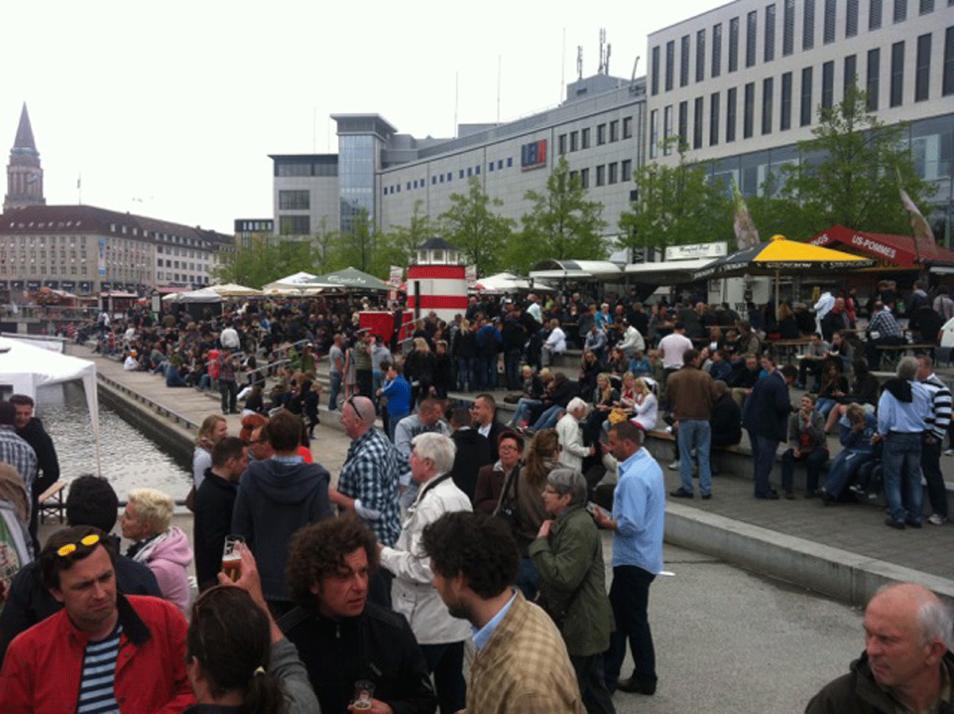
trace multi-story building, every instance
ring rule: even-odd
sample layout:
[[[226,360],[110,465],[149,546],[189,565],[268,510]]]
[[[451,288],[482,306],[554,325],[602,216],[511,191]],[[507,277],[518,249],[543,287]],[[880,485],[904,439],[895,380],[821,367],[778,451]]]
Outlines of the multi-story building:
[[[84,205],[53,206],[35,205],[8,211],[0,216],[0,289],[32,290],[45,286],[86,294],[117,288],[140,292],[159,286],[185,286],[198,287],[209,284],[219,248],[232,245],[233,237],[195,227]]]
[[[381,230],[408,224],[416,209],[434,218],[450,208],[452,193],[467,193],[469,180],[476,177],[485,193],[504,202],[496,211],[517,221],[531,206],[524,197],[527,190],[545,191],[546,181],[559,159],[565,156],[571,171],[589,191],[589,198],[603,202],[607,237],[618,234],[618,215],[629,206],[633,190],[632,173],[644,161],[645,107],[645,82],[600,74],[570,83],[565,101],[553,109],[504,124],[460,125],[457,139],[417,138],[400,133],[378,114],[333,114],[338,128],[339,154],[274,156],[275,230],[280,235],[351,229],[355,216],[364,212]]]
[[[929,208],[936,237],[951,236],[954,149],[954,0],[737,0],[650,34],[647,97],[648,120],[646,140],[650,160],[670,165],[679,159],[670,139],[676,137],[687,149],[688,159],[708,161],[714,178],[735,179],[745,195],[758,195],[781,166],[802,161],[796,143],[810,138],[818,122],[819,108],[837,105],[853,84],[866,92],[867,108],[886,124],[906,122],[904,132],[920,174],[937,185]]]
[[[270,218],[259,218],[255,219],[234,219],[234,232],[236,245],[245,248],[251,247],[253,240],[258,237],[270,237],[274,232],[274,221]]]
[[[8,187],[3,206],[4,211],[32,205],[41,205],[45,203],[43,188],[43,172],[40,162],[40,157],[36,147],[31,124],[25,102],[21,111],[17,132],[7,168],[7,181]]]

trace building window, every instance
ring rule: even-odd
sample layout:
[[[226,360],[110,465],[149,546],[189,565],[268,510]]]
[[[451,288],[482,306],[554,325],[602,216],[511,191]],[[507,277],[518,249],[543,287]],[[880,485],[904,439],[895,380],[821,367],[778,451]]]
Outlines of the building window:
[[[883,0],[869,0],[869,12],[868,27],[869,31],[873,31],[882,28],[883,6]]]
[[[469,166],[466,170],[466,174],[468,178],[473,176],[473,169],[470,167]]]
[[[824,13],[823,44],[829,44],[835,41],[835,23],[837,7],[837,0],[825,0]]]
[[[739,17],[731,19],[729,23],[729,45],[728,50],[729,54],[728,63],[728,71],[731,72],[737,71],[738,67],[739,30]]]
[[[558,136],[558,154],[563,156],[566,152],[566,141],[567,137],[565,133]]]
[[[588,127],[582,129],[580,133],[581,146],[581,150],[589,149],[591,144],[590,137],[591,131]]]
[[[822,83],[821,106],[825,109],[832,109],[833,103],[834,61],[824,62],[822,68]]]
[[[720,77],[721,73],[721,58],[722,36],[722,27],[721,23],[713,26],[712,37],[711,62],[711,70],[710,74],[712,78]]]
[[[673,114],[672,107],[671,105],[664,108],[663,133],[663,152],[667,157],[671,152],[671,144],[670,140],[673,135]]]
[[[498,171],[503,169],[503,165],[504,163],[502,159],[497,160],[497,167]],[[448,174],[448,178],[450,178],[449,176]]]
[[[856,36],[858,32],[858,0],[847,0],[846,5],[846,23],[845,36],[848,38]]]
[[[671,91],[673,88],[675,55],[674,41],[669,41],[666,45],[665,85],[665,91]]]
[[[508,168],[512,167],[513,163],[513,159],[512,157],[508,157],[507,160],[507,166]]]
[[[720,93],[717,92],[710,95],[709,139],[709,145],[712,146],[718,145],[719,141],[719,126],[720,104]]]
[[[688,141],[688,101],[681,101],[678,106],[678,130],[679,146],[682,147],[687,145]]]
[[[898,23],[902,22],[906,19],[907,11],[907,0],[894,0],[893,11],[893,22]]]
[[[929,89],[930,67],[931,43],[932,35],[930,33],[918,36],[917,43],[915,83],[915,102],[928,100],[929,95]]]
[[[754,128],[754,114],[755,84],[751,82],[745,84],[744,89],[743,128],[743,138],[747,139],[752,137]]]
[[[602,187],[605,183],[605,172],[606,168],[605,165],[596,165],[595,184],[596,187]]]
[[[919,7],[919,14],[922,15],[928,14],[934,11],[934,0],[920,0]]]
[[[580,170],[580,186],[585,189],[589,188],[589,168],[584,168]]]
[[[618,163],[614,162],[609,164],[608,165],[608,178],[607,182],[611,185],[618,183]]]
[[[310,207],[310,195],[308,190],[279,190],[279,206],[280,210],[308,210]]]
[[[578,150],[578,142],[579,136],[578,131],[571,131],[569,135],[570,137],[570,152],[574,152]]]
[[[693,148],[698,149],[702,148],[703,142],[704,98],[700,96],[694,100],[694,109],[693,144]]]
[[[792,93],[792,72],[782,73],[781,80],[780,128],[781,132],[791,129]]]
[[[606,144],[606,123],[597,125],[597,144],[598,146]]]
[[[688,34],[681,38],[680,45],[680,87],[684,87],[688,85],[689,79],[690,44],[690,38]]]
[[[943,72],[942,92],[943,96],[948,96],[954,93],[954,26],[947,28],[945,34],[945,42]]]
[[[701,82],[704,80],[705,68],[705,60],[706,54],[705,49],[705,29],[697,30],[696,37],[696,45],[695,82]]]
[[[279,216],[279,231],[281,235],[304,235],[310,233],[310,223],[309,216],[304,216],[295,215],[291,216]],[[178,267],[178,260],[175,266]]]
[[[807,67],[802,69],[801,78],[800,117],[800,126],[807,126],[811,124],[812,116],[812,67]]]
[[[624,140],[632,137],[632,117],[624,117],[622,120],[622,137]]]
[[[901,41],[893,44],[891,50],[890,87],[889,107],[896,107],[902,105],[903,93],[904,51],[905,42]]]
[[[737,106],[737,88],[731,88],[727,90],[726,123],[726,143],[734,142],[736,138]]]
[[[649,158],[656,158],[659,138],[658,135],[658,110],[653,109],[650,113],[650,126],[649,149]]]
[[[880,48],[875,48],[868,51],[867,56],[866,81],[865,91],[866,93],[866,111],[877,111],[879,102],[880,70]]]
[[[626,182],[631,181],[633,177],[632,164],[632,160],[627,159],[620,162],[620,182]]]
[[[615,142],[619,140],[619,120],[614,120],[609,123],[609,142]]]
[[[654,96],[658,95],[659,87],[659,68],[660,54],[659,45],[651,49],[651,61],[652,65],[651,72],[651,94]]]
[[[813,48],[814,44],[814,28],[815,0],[804,0],[803,13],[803,35],[802,46],[803,50],[808,50]]]
[[[843,93],[843,97],[847,98],[853,88],[857,83],[857,58],[855,54],[847,56],[844,60]]]
[[[794,45],[795,11],[795,0],[784,0],[783,17],[783,56],[788,56],[793,53]]]
[[[481,171],[481,169],[480,165],[479,165],[474,168],[474,170],[476,175],[480,175]]]
[[[770,134],[772,130],[773,117],[774,85],[774,79],[770,77],[763,80],[762,97],[762,118],[761,133],[764,135]]]
[[[776,5],[770,4],[765,9],[765,18],[763,59],[766,63],[774,60],[775,52],[775,35],[776,13]]]
[[[747,14],[746,54],[746,67],[753,67],[756,61],[757,22],[757,11],[752,11]]]

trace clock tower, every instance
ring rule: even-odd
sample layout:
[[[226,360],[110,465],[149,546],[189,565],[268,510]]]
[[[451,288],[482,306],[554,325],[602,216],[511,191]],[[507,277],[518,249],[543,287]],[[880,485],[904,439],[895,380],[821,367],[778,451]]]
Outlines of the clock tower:
[[[14,144],[7,169],[7,192],[3,205],[4,211],[35,205],[45,205],[43,193],[43,171],[41,167],[39,154],[36,147],[26,104],[24,103]]]

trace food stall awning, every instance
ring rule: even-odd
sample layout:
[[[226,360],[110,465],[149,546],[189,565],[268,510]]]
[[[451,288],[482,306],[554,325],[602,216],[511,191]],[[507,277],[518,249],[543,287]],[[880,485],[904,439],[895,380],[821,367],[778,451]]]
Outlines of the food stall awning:
[[[921,241],[916,244],[912,236],[857,231],[840,225],[835,225],[811,239],[810,243],[821,246],[828,246],[836,243],[880,261],[903,268],[915,268],[918,264],[933,265],[947,265],[954,266],[954,252],[937,245]]]
[[[635,263],[627,264],[624,269],[625,275],[634,279],[639,282],[662,284],[667,284],[693,281],[695,272],[704,268],[714,262],[714,258],[699,258],[695,259],[670,261]]]
[[[622,276],[622,270],[620,265],[611,261],[569,260],[551,260],[543,260],[535,265],[535,269],[530,271],[529,277],[536,279],[586,279]]]

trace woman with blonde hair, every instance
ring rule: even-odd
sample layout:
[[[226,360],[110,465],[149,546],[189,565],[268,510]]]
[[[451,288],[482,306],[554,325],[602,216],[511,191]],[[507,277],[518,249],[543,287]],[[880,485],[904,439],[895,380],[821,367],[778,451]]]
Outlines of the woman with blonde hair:
[[[646,432],[655,429],[658,416],[658,401],[648,384],[644,379],[640,378],[635,380],[634,387],[636,394],[634,408],[634,415],[630,420],[635,424],[640,427]]]
[[[215,444],[228,435],[228,425],[224,416],[217,414],[213,414],[206,417],[203,421],[198,432],[193,457],[193,489],[197,490],[205,476],[205,471],[212,467],[212,450]]]
[[[175,504],[171,496],[155,489],[144,488],[131,490],[120,523],[123,537],[133,542],[125,556],[148,566],[155,576],[163,597],[173,603],[184,614],[188,613],[191,591],[186,570],[194,557],[187,536],[180,528],[171,525]]]

